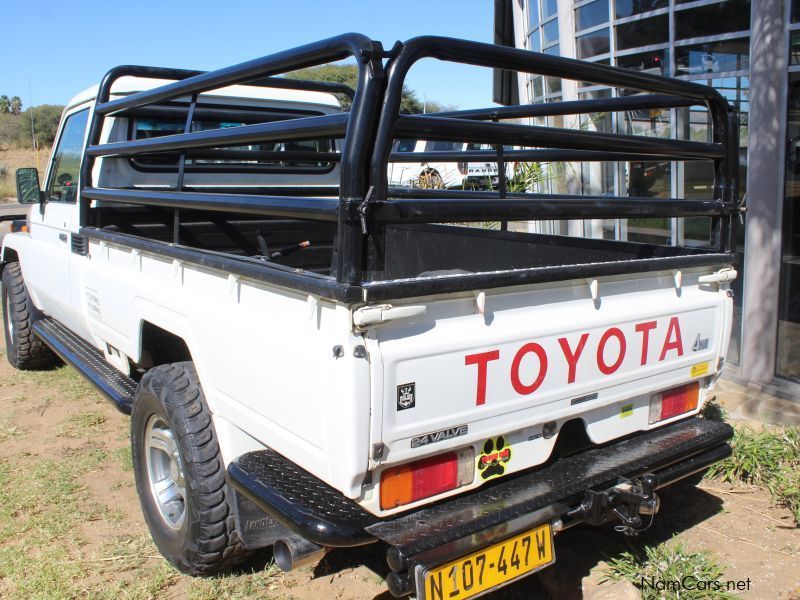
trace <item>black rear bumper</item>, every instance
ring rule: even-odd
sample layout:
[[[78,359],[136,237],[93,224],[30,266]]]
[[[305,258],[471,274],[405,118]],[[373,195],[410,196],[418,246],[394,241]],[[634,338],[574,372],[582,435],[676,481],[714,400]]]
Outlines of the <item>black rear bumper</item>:
[[[409,563],[432,553],[442,559],[469,550],[470,541],[479,538],[482,543],[488,543],[547,520],[567,518],[588,490],[605,490],[625,479],[636,479],[647,473],[655,476],[656,487],[663,487],[706,468],[731,454],[727,441],[734,434],[730,425],[696,418],[685,420],[554,461],[543,467],[498,480],[487,486],[399,516],[380,519],[364,511],[359,505],[273,451],[265,450],[245,454],[228,466],[230,480],[237,489],[296,533],[321,546],[355,546],[382,540],[391,546],[390,561],[394,570],[405,570]]]

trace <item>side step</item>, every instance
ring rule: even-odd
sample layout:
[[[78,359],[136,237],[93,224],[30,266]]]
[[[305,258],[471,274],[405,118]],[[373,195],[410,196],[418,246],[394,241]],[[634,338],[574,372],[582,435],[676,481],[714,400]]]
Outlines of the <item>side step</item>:
[[[108,363],[100,351],[52,318],[43,318],[33,323],[34,333],[46,343],[60,358],[73,367],[87,379],[117,407],[123,414],[130,414],[137,383],[123,374]]]

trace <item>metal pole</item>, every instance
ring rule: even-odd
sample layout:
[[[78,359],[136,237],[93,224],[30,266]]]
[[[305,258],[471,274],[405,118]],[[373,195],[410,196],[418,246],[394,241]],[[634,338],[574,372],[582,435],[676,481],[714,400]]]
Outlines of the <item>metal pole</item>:
[[[32,145],[35,156],[36,164],[37,172],[39,168],[39,160],[38,149],[35,136],[35,128],[33,111],[32,96],[31,76],[28,72],[29,94],[29,109],[31,121]]]

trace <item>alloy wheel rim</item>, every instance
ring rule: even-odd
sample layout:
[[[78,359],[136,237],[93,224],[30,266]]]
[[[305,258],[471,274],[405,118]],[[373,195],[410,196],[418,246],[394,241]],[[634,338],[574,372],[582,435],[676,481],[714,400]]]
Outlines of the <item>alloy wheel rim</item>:
[[[9,310],[10,304],[7,290],[5,290],[4,296],[6,321],[10,340],[13,340],[14,328],[13,317]]]
[[[148,420],[144,437],[148,479],[151,495],[163,521],[171,530],[178,531],[183,527],[186,516],[186,486],[182,460],[174,434],[165,421],[160,415],[154,414]]]

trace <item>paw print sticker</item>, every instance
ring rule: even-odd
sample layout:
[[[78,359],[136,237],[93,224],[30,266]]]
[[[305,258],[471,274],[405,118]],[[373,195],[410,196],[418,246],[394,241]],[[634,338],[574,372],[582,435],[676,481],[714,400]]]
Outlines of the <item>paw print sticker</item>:
[[[505,464],[511,460],[511,447],[507,443],[503,435],[496,438],[489,438],[484,444],[482,454],[479,455],[477,466],[481,477],[484,481],[505,474]]]

